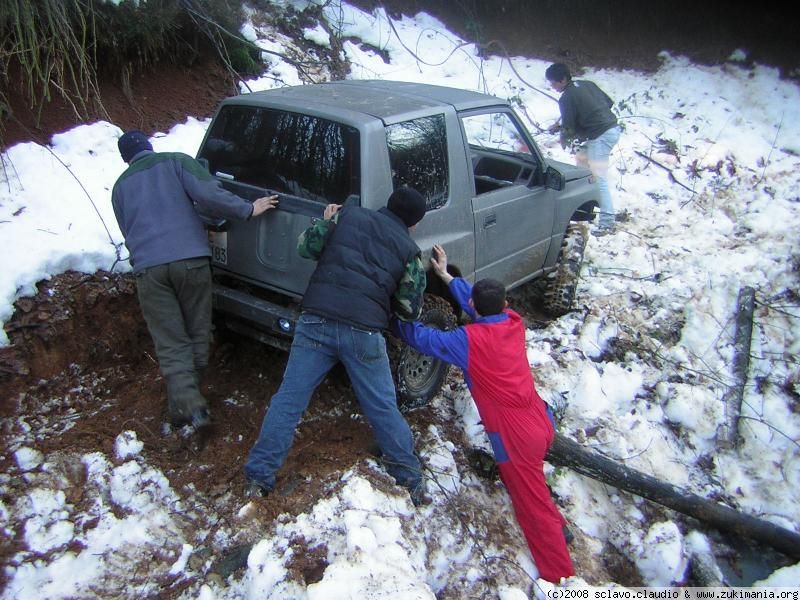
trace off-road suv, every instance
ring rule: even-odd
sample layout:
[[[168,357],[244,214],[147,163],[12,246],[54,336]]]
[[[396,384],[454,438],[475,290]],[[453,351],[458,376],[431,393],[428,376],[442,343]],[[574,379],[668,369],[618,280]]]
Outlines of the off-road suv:
[[[301,258],[296,251],[297,235],[322,216],[326,203],[352,203],[376,210],[384,205],[393,190],[405,184],[418,189],[427,199],[427,214],[413,234],[427,261],[434,243],[445,246],[452,272],[472,281],[486,277],[498,278],[510,291],[536,278],[545,278],[544,307],[556,317],[570,310],[587,236],[585,221],[592,219],[599,194],[588,170],[545,158],[507,101],[489,95],[426,84],[385,81],[343,81],[291,87],[231,97],[221,103],[197,155],[225,187],[250,200],[272,191],[280,196],[279,208],[254,221],[226,223],[210,233],[215,277],[214,304],[216,324],[283,348],[290,345],[300,301],[316,263]],[[448,367],[405,347],[394,357],[400,403],[423,403],[438,392]],[[428,278],[425,319],[445,328],[454,322],[450,295],[435,275]]]

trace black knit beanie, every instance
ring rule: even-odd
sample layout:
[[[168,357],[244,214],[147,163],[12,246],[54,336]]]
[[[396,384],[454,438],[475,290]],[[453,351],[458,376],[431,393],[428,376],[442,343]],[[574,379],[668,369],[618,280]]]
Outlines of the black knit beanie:
[[[426,211],[426,203],[424,198],[419,192],[412,188],[408,187],[401,187],[394,191],[390,196],[387,203],[387,208],[402,220],[407,227],[411,227],[421,221]]]
[[[153,148],[147,136],[141,131],[137,130],[133,130],[127,132],[120,137],[118,141],[118,148],[123,160],[128,163],[140,152],[147,150],[152,151]]]

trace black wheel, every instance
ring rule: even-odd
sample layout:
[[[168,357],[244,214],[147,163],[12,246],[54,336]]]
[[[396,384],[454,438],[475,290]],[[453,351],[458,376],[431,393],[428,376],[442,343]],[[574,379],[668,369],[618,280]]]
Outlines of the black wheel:
[[[553,316],[561,316],[567,313],[572,309],[580,276],[580,271],[588,235],[586,224],[580,223],[572,223],[568,227],[563,239],[556,270],[548,275],[543,300],[543,304],[546,312]]]
[[[396,340],[397,350],[394,354],[394,371],[397,391],[398,405],[405,410],[426,405],[440,391],[449,370],[449,364],[445,362],[423,354]],[[425,324],[444,330],[455,328],[456,320],[452,308],[448,301],[438,296],[426,295],[421,320]]]

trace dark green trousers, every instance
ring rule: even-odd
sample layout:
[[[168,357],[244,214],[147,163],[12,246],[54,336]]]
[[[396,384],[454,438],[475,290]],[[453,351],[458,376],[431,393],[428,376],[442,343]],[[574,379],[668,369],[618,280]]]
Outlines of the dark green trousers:
[[[161,372],[166,380],[171,419],[176,422],[188,419],[195,411],[206,407],[207,403],[199,391],[198,372],[208,365],[212,318],[211,291],[211,272],[208,258],[202,257],[182,260],[145,269],[136,274],[138,299],[149,331],[153,340]]]
[[[211,328],[211,273],[208,258],[194,258],[174,262],[145,269],[136,275],[138,299],[153,341],[163,376],[205,368],[208,363]]]

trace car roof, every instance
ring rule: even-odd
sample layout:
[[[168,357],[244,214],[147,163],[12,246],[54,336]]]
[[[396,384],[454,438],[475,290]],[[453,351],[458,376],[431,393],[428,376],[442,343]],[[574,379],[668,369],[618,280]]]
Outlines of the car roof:
[[[400,115],[416,113],[421,109],[432,108],[439,106],[451,106],[460,111],[488,106],[507,105],[506,101],[490,95],[462,89],[419,83],[383,80],[344,80],[333,82],[285,87],[242,95],[227,99],[226,103],[243,103],[257,105],[262,101],[284,105],[301,106],[305,109],[329,107],[334,110],[346,110],[368,115],[384,120],[392,120]]]

